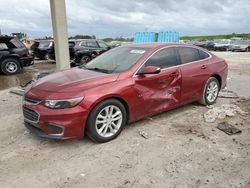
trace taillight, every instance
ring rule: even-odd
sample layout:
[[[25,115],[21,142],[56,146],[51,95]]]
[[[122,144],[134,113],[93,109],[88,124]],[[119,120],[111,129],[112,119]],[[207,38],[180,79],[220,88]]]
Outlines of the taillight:
[[[26,50],[25,54],[27,57],[31,55],[30,54],[29,50]]]

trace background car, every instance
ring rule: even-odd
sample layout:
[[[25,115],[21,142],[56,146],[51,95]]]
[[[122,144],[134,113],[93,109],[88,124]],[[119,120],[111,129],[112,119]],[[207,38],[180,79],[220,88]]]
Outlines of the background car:
[[[122,45],[122,42],[120,41],[112,41],[111,43],[110,41],[110,46],[113,48],[118,47]]]
[[[229,39],[222,39],[220,40],[216,40],[214,45],[213,50],[218,51],[229,51],[231,47],[234,43],[235,42]]]
[[[104,42],[100,40],[90,39],[76,39],[74,40],[69,40],[69,48],[71,63],[74,65],[78,65],[85,64],[95,57],[110,49],[111,47]],[[53,60],[55,60],[55,57],[54,46],[53,44],[49,50],[49,58]]]
[[[198,43],[198,44],[195,43],[194,45],[204,48],[211,51],[212,50],[214,50],[215,43],[212,41],[203,41],[202,43]]]
[[[108,44],[101,40],[89,39],[85,39],[81,40],[77,40],[79,41],[76,43],[76,48],[78,48],[75,55],[75,63],[78,64],[84,64],[86,63],[93,58],[107,51],[112,48],[108,45]],[[92,57],[91,55],[90,59],[87,59],[86,55],[86,51],[90,51],[92,53]]]
[[[48,55],[48,51],[53,45],[53,40],[37,40],[31,45],[30,50],[32,51],[34,58],[37,58],[43,60],[47,60],[49,58]]]
[[[8,75],[15,74],[21,70],[24,66],[28,66],[33,64],[33,58],[30,54],[29,51],[23,43],[16,38],[15,37],[7,36],[0,36],[0,69],[4,74]]]
[[[236,41],[234,45],[231,45],[233,46],[229,49],[233,52],[236,51],[242,51],[249,52],[250,50],[250,41],[240,40],[238,41]]]
[[[176,44],[135,44],[115,48],[97,57],[85,65],[68,70],[51,74],[43,78],[28,86],[25,91],[23,105],[23,110],[25,125],[32,132],[42,137],[64,140],[83,137],[86,133],[93,140],[99,142],[106,142],[115,138],[119,135],[126,123],[133,122],[147,117],[152,116],[187,103],[198,101],[205,105],[210,105],[216,102],[219,91],[226,86],[228,66],[224,60],[201,48],[192,45]]]

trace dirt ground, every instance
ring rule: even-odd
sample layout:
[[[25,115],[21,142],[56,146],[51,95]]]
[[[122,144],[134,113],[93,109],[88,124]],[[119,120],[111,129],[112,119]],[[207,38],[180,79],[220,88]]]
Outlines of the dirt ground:
[[[14,86],[26,83],[35,72],[48,69],[53,70],[56,66],[50,63],[38,62],[32,67],[28,67],[20,74],[10,77],[0,76],[0,100],[0,187],[95,187],[113,188],[140,187],[144,188],[159,187],[184,188],[189,187],[250,188],[250,83],[250,53],[217,52],[216,54],[228,60],[230,70],[229,74],[228,89],[236,92],[240,97],[239,99],[219,98],[215,106],[220,106],[224,104],[235,104],[248,113],[248,115],[235,114],[235,116],[217,120],[212,123],[205,122],[203,116],[209,109],[196,103],[190,104],[144,120],[126,126],[118,138],[110,142],[102,144],[95,144],[87,138],[65,142],[41,139],[28,132],[24,127],[21,108],[21,97],[8,92]],[[216,128],[219,122],[227,122],[239,128],[243,133],[230,136]],[[140,135],[142,131],[147,134],[147,139]]]

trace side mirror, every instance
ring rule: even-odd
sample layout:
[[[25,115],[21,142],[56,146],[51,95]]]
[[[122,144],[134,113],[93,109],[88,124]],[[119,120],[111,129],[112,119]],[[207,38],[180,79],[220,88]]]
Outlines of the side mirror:
[[[159,67],[153,66],[147,66],[143,68],[142,71],[141,71],[137,73],[138,75],[151,74],[157,74],[161,72],[161,69]]]

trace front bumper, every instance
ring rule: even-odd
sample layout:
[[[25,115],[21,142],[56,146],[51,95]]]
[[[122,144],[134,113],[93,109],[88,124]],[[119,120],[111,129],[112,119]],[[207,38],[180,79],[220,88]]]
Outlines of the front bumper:
[[[57,135],[51,135],[47,134],[41,130],[42,129],[35,127],[38,125],[35,125],[29,122],[25,121],[24,120],[24,124],[27,129],[29,129],[29,131],[38,136],[43,138],[56,139],[60,140],[63,139],[63,134]]]
[[[85,124],[87,117],[88,111],[81,106],[77,106],[73,108],[63,109],[49,109],[40,104],[32,105],[28,105],[24,103],[23,107],[24,123],[27,128],[33,133],[40,137],[54,139],[65,140],[81,138],[84,136]]]

